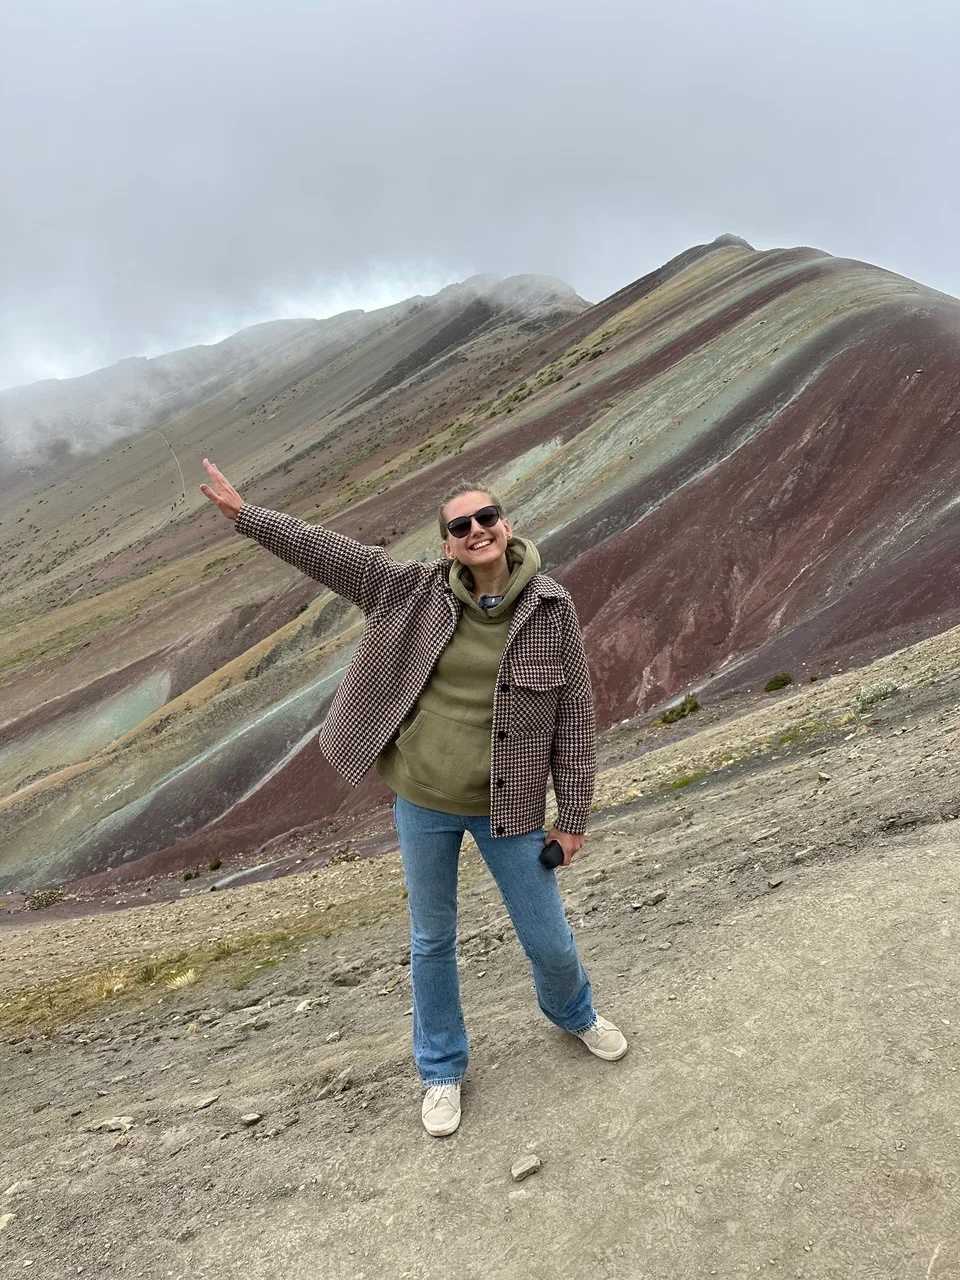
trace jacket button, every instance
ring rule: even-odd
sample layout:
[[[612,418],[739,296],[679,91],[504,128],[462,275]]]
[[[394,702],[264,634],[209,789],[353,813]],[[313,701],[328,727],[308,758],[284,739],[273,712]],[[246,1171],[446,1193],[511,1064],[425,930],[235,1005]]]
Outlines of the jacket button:
[[[505,683],[500,685],[500,690],[503,694],[509,692],[509,685]]]
[[[501,788],[505,785],[503,777],[496,779],[496,784],[497,788]]]
[[[498,835],[503,835],[505,829],[502,824],[497,826],[496,830]]]
[[[505,731],[501,730],[497,732],[497,738],[500,740],[504,740],[507,736]]]

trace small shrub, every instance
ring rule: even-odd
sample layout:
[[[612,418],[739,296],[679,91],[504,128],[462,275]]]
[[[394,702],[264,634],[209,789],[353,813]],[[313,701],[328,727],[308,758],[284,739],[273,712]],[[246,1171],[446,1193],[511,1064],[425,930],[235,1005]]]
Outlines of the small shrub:
[[[215,859],[210,861],[207,868],[211,871],[215,871],[221,868],[222,864],[222,859]]]
[[[182,877],[183,881],[188,881],[195,878],[196,873],[191,870],[185,870]]]
[[[763,688],[765,692],[773,692],[785,687],[793,683],[793,675],[787,672],[780,672],[769,679]]]
[[[662,724],[671,724],[699,710],[701,705],[695,696],[688,694],[680,702],[667,710],[660,718]]]
[[[869,688],[861,686],[856,697],[857,711],[863,711],[898,692],[900,687],[890,682],[885,682]]]
[[[52,886],[34,891],[25,901],[29,910],[41,910],[62,900],[64,896],[64,890],[62,886]]]

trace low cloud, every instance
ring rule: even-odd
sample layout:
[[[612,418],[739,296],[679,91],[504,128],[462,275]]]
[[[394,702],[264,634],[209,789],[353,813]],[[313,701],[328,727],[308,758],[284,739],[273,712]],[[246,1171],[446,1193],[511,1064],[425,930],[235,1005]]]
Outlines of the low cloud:
[[[951,118],[960,15],[952,4],[929,2],[918,9],[848,0],[769,5],[757,0],[720,5],[684,0],[654,13],[625,0],[602,0],[590,7],[537,0],[493,0],[473,11],[428,0],[254,4],[251,0],[215,0],[178,8],[153,0],[132,7],[105,0],[37,0],[0,18],[0,129],[5,157],[0,222],[5,285],[0,312],[0,386],[83,371],[124,357],[213,340],[257,320],[375,306],[476,273],[542,272],[565,279],[586,297],[600,298],[688,245],[730,230],[760,246],[805,243],[879,263],[952,293],[960,291],[953,222],[958,178],[944,157],[943,124]]]

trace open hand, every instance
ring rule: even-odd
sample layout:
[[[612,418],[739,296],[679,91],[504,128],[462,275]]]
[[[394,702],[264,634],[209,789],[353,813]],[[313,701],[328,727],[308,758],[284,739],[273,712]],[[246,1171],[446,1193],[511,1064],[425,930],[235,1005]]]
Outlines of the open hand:
[[[210,478],[210,484],[200,484],[200,490],[209,500],[217,505],[224,516],[235,522],[244,501],[239,494],[213,463],[204,457],[203,464]]]

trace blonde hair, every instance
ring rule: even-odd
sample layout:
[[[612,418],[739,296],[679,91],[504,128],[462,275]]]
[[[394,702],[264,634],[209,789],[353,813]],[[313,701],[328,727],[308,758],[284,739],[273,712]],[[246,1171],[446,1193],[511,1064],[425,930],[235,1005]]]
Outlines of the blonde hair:
[[[502,516],[506,514],[501,501],[492,490],[483,484],[462,479],[454,483],[455,487],[450,491],[440,504],[438,518],[441,540],[446,540],[447,534],[445,514],[445,507],[452,499],[468,492],[480,492],[485,494],[490,498],[491,502],[499,508]]]

